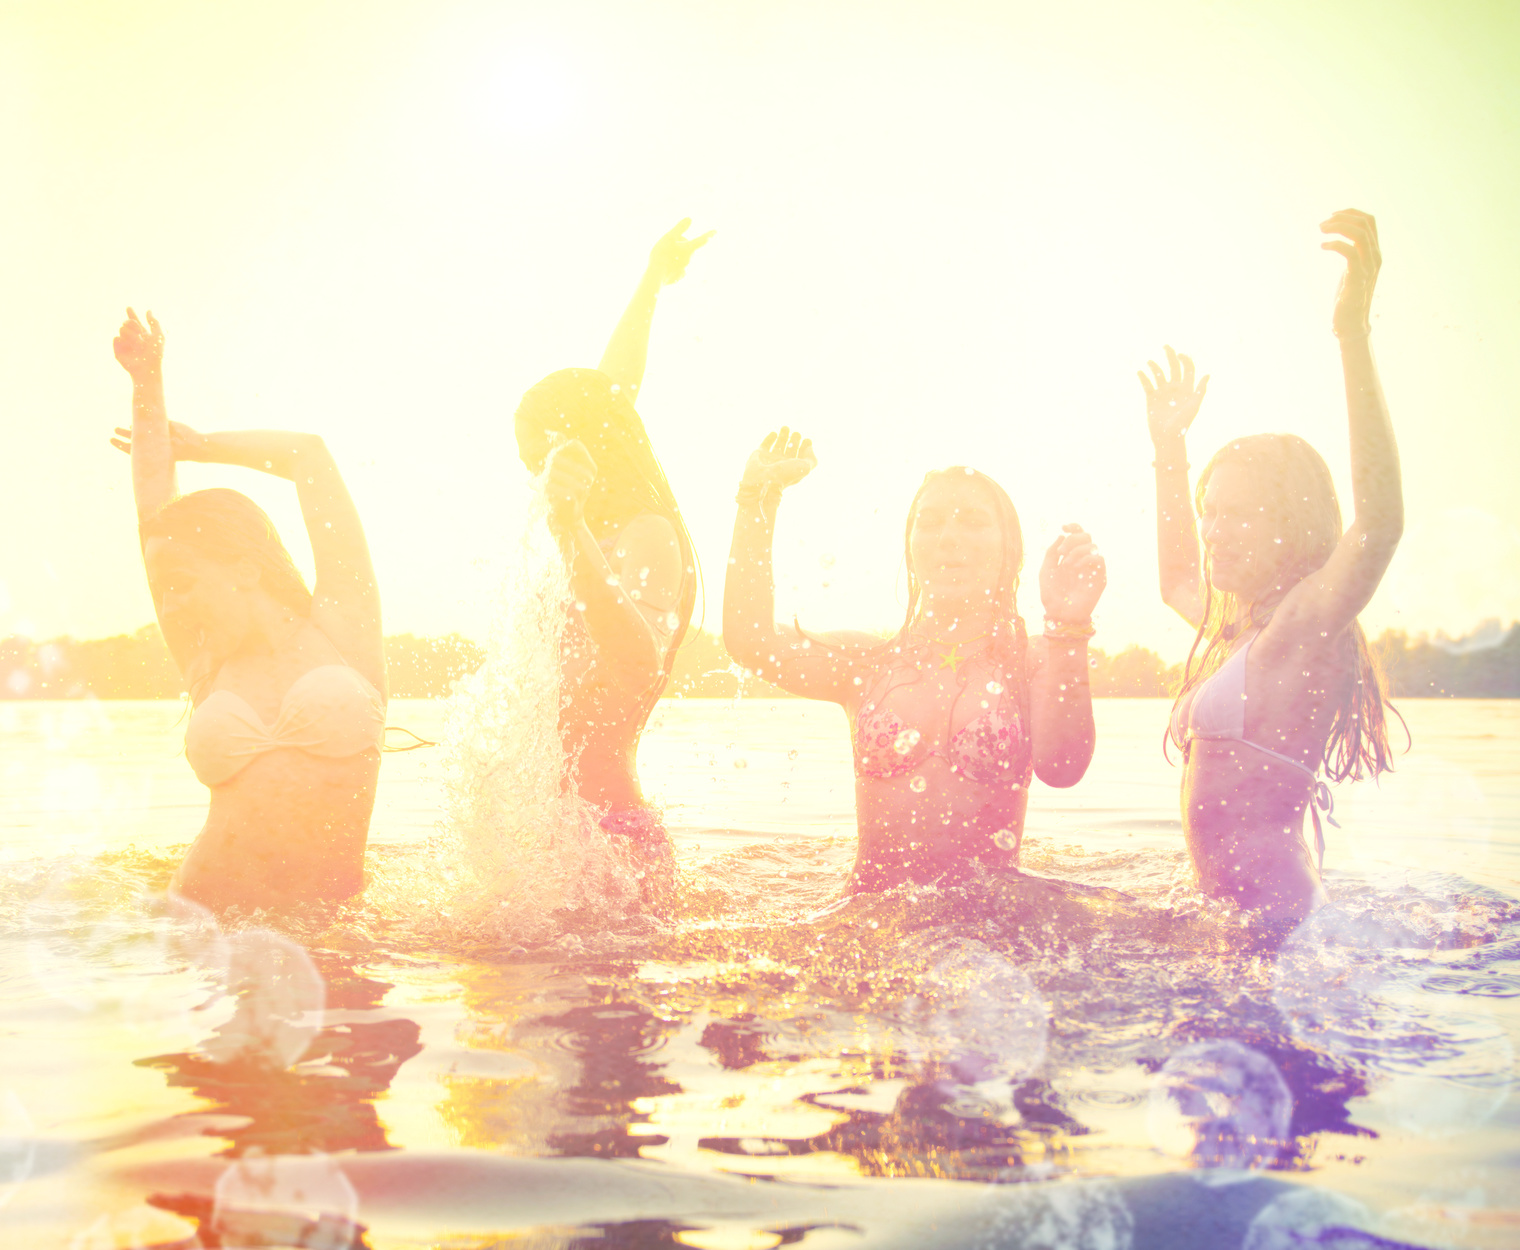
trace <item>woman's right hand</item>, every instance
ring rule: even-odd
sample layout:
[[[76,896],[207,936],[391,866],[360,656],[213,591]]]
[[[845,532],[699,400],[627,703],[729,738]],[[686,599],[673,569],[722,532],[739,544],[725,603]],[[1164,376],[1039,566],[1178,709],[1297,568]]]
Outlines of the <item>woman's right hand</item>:
[[[164,341],[162,330],[150,310],[146,314],[148,323],[145,327],[132,309],[127,308],[127,317],[113,342],[114,356],[135,382],[144,382],[158,376],[161,370]]]
[[[811,440],[782,426],[780,430],[768,434],[747,461],[739,490],[739,497],[762,499],[771,494],[778,496],[785,488],[802,481],[818,464]]]
[[[1196,416],[1206,393],[1209,375],[1205,376],[1194,385],[1194,363],[1187,355],[1179,355],[1170,345],[1165,347],[1171,377],[1153,360],[1147,362],[1155,381],[1143,371],[1137,371],[1147,399],[1147,418],[1152,441],[1157,447],[1182,440]]]

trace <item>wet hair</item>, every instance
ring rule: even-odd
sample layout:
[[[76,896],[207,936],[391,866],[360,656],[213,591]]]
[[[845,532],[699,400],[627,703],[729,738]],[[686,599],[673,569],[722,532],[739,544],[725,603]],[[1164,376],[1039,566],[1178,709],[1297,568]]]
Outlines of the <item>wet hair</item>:
[[[597,478],[586,502],[585,515],[594,530],[614,529],[646,511],[662,515],[672,523],[678,536],[683,572],[677,614],[680,621],[663,658],[662,669],[667,677],[693,614],[700,571],[693,543],[665,473],[652,449],[645,427],[625,390],[599,370],[572,368],[551,373],[523,395],[515,419],[583,443],[597,466]],[[542,465],[528,467],[541,472]]]
[[[1201,515],[1206,488],[1214,472],[1222,465],[1237,464],[1249,471],[1265,502],[1263,518],[1273,536],[1281,541],[1281,558],[1271,586],[1262,596],[1244,605],[1235,595],[1214,590],[1207,561],[1204,568],[1205,611],[1186,662],[1177,701],[1222,666],[1230,643],[1244,631],[1264,625],[1290,589],[1327,562],[1343,534],[1342,516],[1328,465],[1308,442],[1291,434],[1260,434],[1232,441],[1216,453],[1198,477],[1193,505]],[[1336,781],[1374,777],[1393,768],[1385,708],[1397,712],[1388,701],[1386,679],[1358,622],[1353,621],[1350,632],[1354,653],[1352,684],[1335,707],[1322,761],[1328,777]]]
[[[904,526],[904,555],[908,577],[908,599],[904,622],[893,636],[856,654],[868,659],[901,652],[916,619],[924,585],[912,563],[911,535],[924,494],[938,479],[963,476],[982,484],[992,501],[1002,539],[1002,554],[994,597],[994,620],[988,653],[1016,680],[1017,704],[1028,755],[1023,782],[1027,785],[1029,768],[1032,764],[1031,691],[1027,666],[1028,640],[1025,624],[1017,609],[1017,597],[1024,556],[1021,522],[1009,495],[993,478],[964,465],[928,471],[910,504]],[[795,623],[799,634],[817,646],[842,653],[853,649],[812,636]]]
[[[140,524],[140,539],[144,546],[149,538],[166,538],[192,546],[211,559],[228,565],[247,558],[259,570],[261,588],[277,601],[303,617],[311,614],[312,596],[267,514],[249,497],[231,489],[217,488],[198,491],[176,498]]]

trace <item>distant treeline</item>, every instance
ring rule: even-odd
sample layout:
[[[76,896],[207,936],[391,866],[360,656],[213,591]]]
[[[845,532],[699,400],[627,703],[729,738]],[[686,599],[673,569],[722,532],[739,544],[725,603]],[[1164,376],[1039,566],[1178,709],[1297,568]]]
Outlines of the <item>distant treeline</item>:
[[[0,699],[71,698],[135,699],[178,698],[183,686],[156,625],[147,625],[131,634],[93,640],[62,638],[41,644],[17,637],[0,640]],[[1506,629],[1494,620],[1462,639],[1410,637],[1389,630],[1371,644],[1389,675],[1391,691],[1397,697],[1520,697],[1520,622]],[[478,667],[484,654],[480,645],[456,633],[434,638],[401,633],[384,639],[390,692],[397,699],[447,696],[457,679]],[[780,699],[789,695],[745,673],[729,656],[719,636],[702,629],[689,634],[676,658],[667,697],[730,698],[737,694]],[[1114,655],[1092,648],[1091,687],[1094,697],[1155,697],[1173,694],[1181,678],[1181,664],[1167,665],[1156,652],[1132,645]]]

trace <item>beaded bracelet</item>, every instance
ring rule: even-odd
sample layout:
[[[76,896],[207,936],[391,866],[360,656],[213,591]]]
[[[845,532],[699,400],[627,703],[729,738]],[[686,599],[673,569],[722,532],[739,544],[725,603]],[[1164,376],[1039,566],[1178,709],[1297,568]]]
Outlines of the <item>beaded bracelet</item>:
[[[1045,620],[1044,635],[1047,639],[1064,641],[1071,640],[1085,640],[1094,636],[1096,629],[1090,619],[1084,622],[1073,622],[1057,621],[1047,617]]]

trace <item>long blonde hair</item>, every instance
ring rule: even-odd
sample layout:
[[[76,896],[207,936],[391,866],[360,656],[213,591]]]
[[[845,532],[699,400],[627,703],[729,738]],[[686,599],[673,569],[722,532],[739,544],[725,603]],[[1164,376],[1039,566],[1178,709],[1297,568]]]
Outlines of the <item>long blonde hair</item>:
[[[1342,516],[1328,465],[1308,442],[1291,434],[1261,434],[1232,441],[1215,454],[1197,479],[1194,508],[1201,515],[1206,487],[1214,472],[1223,464],[1238,464],[1250,472],[1270,504],[1264,518],[1284,550],[1273,585],[1264,595],[1246,603],[1213,587],[1207,562],[1204,568],[1205,610],[1186,663],[1177,702],[1221,666],[1233,641],[1244,631],[1264,626],[1291,587],[1325,564],[1343,535]],[[1399,715],[1388,700],[1386,678],[1371,650],[1359,622],[1353,621],[1350,632],[1354,652],[1352,684],[1335,706],[1322,761],[1326,773],[1333,781],[1356,780],[1393,770],[1385,708]]]

